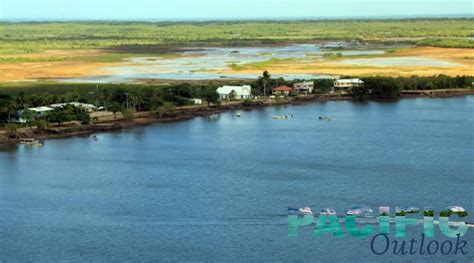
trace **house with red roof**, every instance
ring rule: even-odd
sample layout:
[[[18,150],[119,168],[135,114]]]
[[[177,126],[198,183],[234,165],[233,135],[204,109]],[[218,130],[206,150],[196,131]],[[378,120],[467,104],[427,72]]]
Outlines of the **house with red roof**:
[[[293,93],[294,89],[287,86],[281,86],[272,89],[272,94],[275,95],[285,95],[287,96]]]

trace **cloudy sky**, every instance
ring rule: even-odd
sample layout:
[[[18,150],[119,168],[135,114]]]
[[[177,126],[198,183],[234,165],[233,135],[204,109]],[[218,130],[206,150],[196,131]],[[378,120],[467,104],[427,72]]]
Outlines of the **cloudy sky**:
[[[165,19],[230,19],[235,18],[239,19],[252,18],[297,18],[340,17],[403,16],[420,16],[466,14],[473,14],[473,0],[135,0],[131,1],[121,0],[0,0],[0,19],[119,19],[154,19],[158,20]]]

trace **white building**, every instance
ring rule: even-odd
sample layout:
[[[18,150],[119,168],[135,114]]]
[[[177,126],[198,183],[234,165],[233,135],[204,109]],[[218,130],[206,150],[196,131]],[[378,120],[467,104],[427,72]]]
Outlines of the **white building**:
[[[252,97],[251,92],[251,86],[249,85],[245,85],[243,86],[223,86],[218,88],[217,91],[221,100],[244,99],[249,99]]]
[[[335,88],[344,89],[349,89],[355,87],[359,87],[363,85],[364,83],[362,80],[358,79],[339,79],[335,81],[334,86]]]
[[[62,108],[66,106],[67,105],[72,105],[78,108],[80,107],[85,109],[89,112],[92,112],[97,110],[97,108],[95,105],[91,104],[82,103],[76,102],[66,102],[68,103],[63,103],[53,104],[49,105],[50,107],[54,109],[55,108]]]
[[[28,110],[32,112],[34,116],[32,117],[37,118],[44,117],[50,112],[54,110],[53,108],[45,106],[39,106],[41,107],[28,108]],[[16,123],[23,124],[27,123],[27,120],[23,118],[22,117],[22,116],[25,111],[26,110],[19,110],[16,114],[16,116],[12,118],[10,122],[12,123]]]
[[[203,103],[202,99],[197,98],[193,98],[189,100],[195,105],[202,105]]]
[[[39,116],[43,116],[47,114],[49,112],[55,110],[52,107],[42,106],[38,107],[32,108],[28,108],[28,110],[33,112],[37,114]]]
[[[295,90],[295,92],[302,94],[309,94],[313,92],[314,88],[314,82],[310,81],[304,81],[306,82],[295,83],[293,86]]]

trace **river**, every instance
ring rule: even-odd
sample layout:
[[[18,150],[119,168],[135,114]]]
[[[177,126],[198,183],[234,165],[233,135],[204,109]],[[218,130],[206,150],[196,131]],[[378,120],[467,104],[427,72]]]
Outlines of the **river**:
[[[406,99],[391,103],[380,102],[356,103],[345,101],[319,102],[300,105],[272,107],[243,111],[240,118],[233,112],[222,113],[218,119],[197,118],[188,121],[153,125],[116,132],[98,134],[98,142],[88,137],[48,140],[42,148],[14,147],[0,151],[0,261],[112,261],[156,262],[183,261],[255,262],[296,261],[314,262],[437,261],[474,262],[474,229],[470,229],[463,238],[469,245],[469,253],[465,255],[432,256],[426,255],[374,255],[370,248],[371,238],[333,237],[329,235],[318,238],[312,236],[313,227],[302,227],[297,238],[288,238],[287,208],[309,206],[316,211],[329,206],[342,213],[354,205],[366,205],[378,211],[378,206],[403,206],[432,207],[438,212],[448,205],[459,205],[473,212],[474,166],[474,96],[445,99]],[[408,226],[409,232],[418,237],[423,226]],[[273,120],[272,115],[295,115],[287,120]],[[318,121],[320,115],[332,115],[332,121]],[[435,240],[447,240],[437,230]]]

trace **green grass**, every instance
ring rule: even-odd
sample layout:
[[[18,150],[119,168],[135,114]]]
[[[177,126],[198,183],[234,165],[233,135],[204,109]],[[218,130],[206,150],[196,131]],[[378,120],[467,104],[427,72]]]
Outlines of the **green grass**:
[[[455,39],[451,38],[443,39],[436,39],[428,38],[430,39],[425,39],[417,41],[416,43],[417,45],[426,46],[444,47],[449,48],[474,48],[474,40],[468,39]]]
[[[69,59],[65,57],[41,57],[37,58],[19,57],[0,57],[0,63],[20,63],[43,62],[52,62],[65,61]]]
[[[4,22],[0,23],[0,54],[10,54],[31,53],[45,50],[62,49],[82,49],[113,48],[118,52],[122,51],[130,53],[130,49],[145,53],[157,53],[156,47],[171,46],[230,46],[255,45],[281,43],[301,43],[319,40],[362,40],[372,38],[424,37],[426,38],[469,37],[473,36],[473,19],[409,19],[407,20],[337,20],[303,21],[236,21],[156,23],[134,22],[46,22],[14,23]],[[450,42],[449,46],[473,47],[461,40],[456,42]],[[434,44],[446,45],[445,41],[438,41]]]
[[[273,65],[272,64],[280,62],[300,61],[303,61],[303,59],[293,58],[281,59],[271,58],[273,59],[257,62],[255,62],[243,64],[237,65],[239,64],[235,64],[227,65],[233,70],[238,71],[250,68],[255,69],[259,69],[264,70],[269,67]]]

